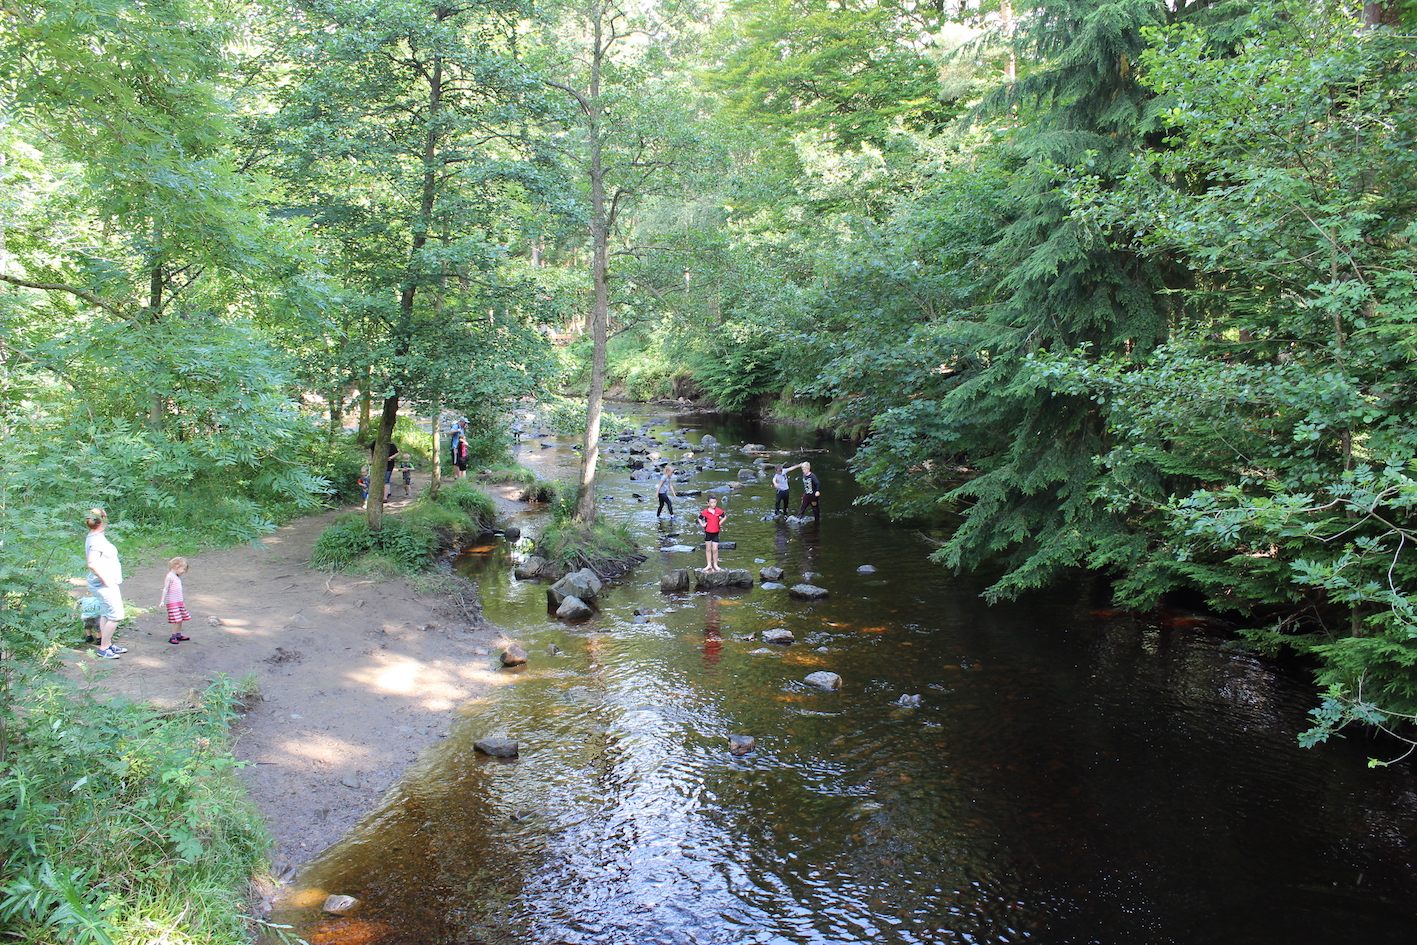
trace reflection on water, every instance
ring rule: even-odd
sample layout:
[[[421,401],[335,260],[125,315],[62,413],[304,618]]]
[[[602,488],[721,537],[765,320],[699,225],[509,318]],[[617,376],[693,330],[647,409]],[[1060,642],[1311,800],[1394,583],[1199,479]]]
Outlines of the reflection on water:
[[[723,567],[784,567],[788,585],[814,570],[831,598],[808,606],[776,589],[662,596],[657,581],[663,569],[701,565],[701,551],[659,551],[680,541],[697,546],[694,498],[677,504],[677,520],[655,522],[652,483],[629,482],[623,469],[606,469],[604,514],[635,526],[651,556],[625,583],[610,588],[602,614],[575,628],[546,617],[544,586],[511,581],[502,544],[472,557],[488,617],[522,642],[533,659],[514,683],[465,708],[458,725],[351,835],[309,867],[282,918],[315,943],[1010,943],[1406,943],[1417,895],[1411,839],[1417,820],[1417,784],[1406,769],[1365,770],[1361,751],[1342,744],[1305,752],[1294,745],[1311,693],[1267,663],[1223,645],[1224,636],[1195,619],[1152,623],[1099,609],[1084,583],[1013,605],[983,607],[976,579],[951,577],[926,561],[927,540],[857,509],[842,455],[809,454],[825,485],[821,523],[767,520],[774,494],[764,479],[728,493]],[[727,445],[750,441],[786,450],[815,446],[800,431],[702,425]],[[727,485],[751,462],[725,447],[688,488]],[[522,757],[509,763],[476,755],[471,742],[490,734],[518,738]],[[361,912],[341,920],[317,915],[326,891],[361,897]],[[815,669],[841,674],[843,689],[828,693],[802,682]],[[793,646],[765,648],[757,634],[778,627],[793,632]],[[728,735],[754,736],[753,753],[730,755]],[[920,694],[919,707],[900,706],[903,694]]]

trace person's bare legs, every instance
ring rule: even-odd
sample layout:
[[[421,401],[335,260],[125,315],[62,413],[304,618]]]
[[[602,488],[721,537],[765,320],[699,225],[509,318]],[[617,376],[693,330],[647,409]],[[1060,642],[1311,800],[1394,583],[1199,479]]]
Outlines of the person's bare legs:
[[[117,622],[106,617],[102,617],[99,622],[100,632],[100,639],[99,648],[106,651],[112,644],[112,638],[117,626]]]

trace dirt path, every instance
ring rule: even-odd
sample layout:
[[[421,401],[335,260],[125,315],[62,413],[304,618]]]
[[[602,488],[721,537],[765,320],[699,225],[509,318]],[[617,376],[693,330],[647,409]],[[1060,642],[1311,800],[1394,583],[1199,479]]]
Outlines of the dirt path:
[[[240,771],[276,842],[272,855],[277,875],[298,866],[336,841],[376,803],[421,750],[446,735],[454,710],[495,685],[495,656],[509,640],[481,619],[477,602],[451,588],[418,590],[408,581],[311,570],[306,566],[315,540],[339,511],[299,520],[250,545],[192,556],[185,584],[191,642],[169,645],[165,613],[157,610],[166,563],[133,566],[122,585],[126,603],[153,609],[125,625],[116,641],[130,649],[118,662],[93,661],[87,650],[70,658],[98,663],[106,689],[165,707],[183,707],[219,673],[237,682],[253,675],[260,694],[236,728],[235,756],[249,764]],[[496,496],[505,515],[520,507],[506,488]],[[392,513],[407,504],[396,485]]]

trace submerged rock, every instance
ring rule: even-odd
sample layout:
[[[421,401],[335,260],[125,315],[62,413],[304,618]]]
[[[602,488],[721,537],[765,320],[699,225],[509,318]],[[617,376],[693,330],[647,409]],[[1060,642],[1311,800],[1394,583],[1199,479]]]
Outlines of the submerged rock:
[[[764,581],[759,586],[765,590],[774,590],[786,588],[786,585],[781,583],[768,581]]]
[[[756,746],[755,738],[752,736],[736,735],[730,735],[728,738],[730,745],[730,752],[735,755],[744,755],[754,750]]]
[[[332,894],[327,897],[322,906],[322,911],[331,914],[343,916],[349,915],[356,911],[362,902],[358,898],[346,895]]]
[[[504,737],[491,737],[474,741],[474,749],[483,754],[493,757],[506,759],[519,757],[519,743],[512,739]]]
[[[543,576],[547,563],[546,559],[533,555],[515,565],[513,572],[514,577],[519,580],[534,580]]]

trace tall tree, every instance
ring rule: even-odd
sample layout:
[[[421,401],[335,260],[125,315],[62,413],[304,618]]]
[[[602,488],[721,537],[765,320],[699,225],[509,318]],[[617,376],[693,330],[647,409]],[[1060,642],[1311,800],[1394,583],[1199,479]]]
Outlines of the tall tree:
[[[1036,66],[986,100],[985,108],[1007,140],[1011,194],[994,223],[986,264],[991,276],[978,298],[978,319],[962,320],[956,333],[941,325],[941,353],[952,384],[938,399],[904,405],[883,418],[883,432],[860,456],[867,483],[882,486],[923,452],[964,462],[974,473],[942,498],[962,511],[963,522],[938,557],[953,567],[970,567],[1000,555],[1008,571],[987,593],[993,599],[1041,585],[1127,536],[1127,520],[1094,497],[1097,458],[1109,449],[1108,433],[1097,405],[1057,384],[1036,366],[1039,353],[1084,347],[1093,354],[1143,354],[1165,339],[1179,302],[1171,290],[1187,285],[1189,272],[1170,258],[1140,255],[1125,239],[1091,240],[1086,216],[1072,206],[1069,168],[1086,165],[1106,189],[1126,174],[1135,153],[1162,144],[1165,112],[1152,91],[1139,83],[1136,65],[1147,44],[1145,29],[1179,21],[1226,22],[1234,12],[1226,3],[1166,3],[1155,0],[1050,0],[1036,6],[1017,39]],[[878,488],[875,498],[890,508],[896,497]]]
[[[517,59],[515,37],[520,10],[513,2],[468,7],[420,1],[392,6],[356,0],[316,0],[282,22],[288,31],[283,55],[290,74],[277,93],[284,105],[266,132],[289,190],[289,213],[304,214],[332,255],[332,265],[348,289],[359,327],[346,340],[352,374],[365,367],[382,408],[374,439],[372,476],[377,481],[401,402],[461,404],[495,390],[500,404],[533,389],[541,371],[540,338],[529,325],[526,288],[499,276],[507,238],[501,206],[546,183],[526,123],[534,114],[539,86]],[[382,522],[378,501],[368,503],[371,528]]]
[[[1408,589],[1417,572],[1410,518],[1417,496],[1410,460],[1417,448],[1412,379],[1417,371],[1417,260],[1410,239],[1417,216],[1417,84],[1412,81],[1410,40],[1390,28],[1360,29],[1356,16],[1301,2],[1260,4],[1239,44],[1221,51],[1196,30],[1172,28],[1144,58],[1149,82],[1169,101],[1170,145],[1134,166],[1126,187],[1094,205],[1110,208],[1102,219],[1142,235],[1137,244],[1152,254],[1183,254],[1199,273],[1190,310],[1166,347],[1142,364],[1064,365],[1107,410],[1120,444],[1103,465],[1117,480],[1108,500],[1144,524],[1144,542],[1117,549],[1111,563],[1126,574],[1122,592],[1142,601],[1175,584],[1203,590],[1218,607],[1252,614],[1279,606],[1285,615],[1276,628],[1250,634],[1267,645],[1288,642],[1322,659],[1321,680],[1331,687],[1317,738],[1345,720],[1417,715],[1417,605]]]
[[[582,140],[572,155],[584,193],[591,291],[589,322],[592,339],[592,361],[574,519],[581,524],[593,523],[597,514],[595,483],[599,459],[613,288],[610,267],[612,238],[623,217],[635,203],[667,184],[693,147],[692,120],[667,68],[670,49],[678,38],[669,24],[636,16],[630,8],[613,0],[587,0],[564,11],[565,37],[549,38],[548,86],[570,96]]]

